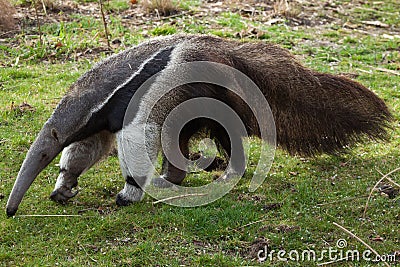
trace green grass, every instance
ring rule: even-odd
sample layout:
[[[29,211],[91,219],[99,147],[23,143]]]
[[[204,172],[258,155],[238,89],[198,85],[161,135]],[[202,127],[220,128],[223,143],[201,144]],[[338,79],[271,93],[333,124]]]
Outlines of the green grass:
[[[147,195],[142,202],[119,209],[114,202],[115,196],[124,184],[116,157],[112,156],[87,172],[79,181],[80,194],[64,207],[47,199],[53,188],[58,171],[56,160],[39,175],[27,193],[17,215],[37,214],[83,215],[79,217],[24,217],[6,218],[4,211],[7,199],[27,150],[38,132],[70,85],[96,62],[106,57],[106,52],[98,52],[105,44],[101,21],[93,16],[71,15],[74,20],[42,25],[43,44],[39,44],[36,28],[29,28],[0,44],[0,162],[0,266],[73,266],[88,265],[111,266],[228,266],[261,265],[257,261],[257,252],[267,244],[269,250],[313,249],[318,252],[336,246],[337,239],[347,239],[347,248],[365,250],[363,245],[332,224],[336,222],[346,227],[382,254],[389,254],[399,250],[400,236],[398,225],[400,210],[400,198],[391,199],[373,192],[365,220],[363,214],[367,194],[382,175],[400,166],[400,77],[376,69],[381,68],[400,72],[400,39],[389,40],[380,34],[374,36],[330,23],[319,28],[300,26],[292,27],[282,23],[270,26],[232,12],[220,14],[216,17],[182,16],[175,24],[167,20],[156,27],[149,24],[136,28],[123,23],[118,13],[127,7],[119,2],[110,1],[113,11],[109,24],[111,39],[119,39],[122,43],[114,52],[119,51],[151,36],[182,32],[193,33],[209,33],[238,39],[237,33],[254,27],[261,31],[260,39],[278,44],[291,50],[305,64],[317,70],[332,73],[347,73],[358,74],[356,79],[382,97],[391,109],[395,118],[389,141],[385,143],[370,142],[354,147],[351,153],[338,157],[322,156],[306,159],[290,156],[279,149],[270,172],[262,186],[254,194],[248,191],[259,143],[253,141],[248,171],[237,186],[223,198],[206,206],[193,208],[180,208],[156,203]],[[380,20],[392,26],[391,31],[399,33],[399,5],[394,1],[386,1],[379,5],[365,4],[348,10],[351,14],[343,18],[357,24],[365,20]],[[184,183],[194,186],[210,180],[214,174],[201,173],[189,176]],[[315,262],[281,262],[276,259],[262,263],[267,266],[316,266]],[[197,1],[181,1],[186,10],[196,10],[201,4]],[[34,111],[22,111],[10,108],[25,102],[32,106]],[[363,261],[350,262],[348,266],[377,266]],[[399,184],[400,173],[389,176]],[[382,237],[384,242],[372,241],[376,236]]]

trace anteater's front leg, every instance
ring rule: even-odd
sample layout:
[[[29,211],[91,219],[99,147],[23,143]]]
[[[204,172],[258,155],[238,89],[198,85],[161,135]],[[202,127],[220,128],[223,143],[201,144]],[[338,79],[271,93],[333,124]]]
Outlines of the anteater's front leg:
[[[51,193],[50,198],[55,201],[61,203],[66,203],[71,198],[75,196],[78,193],[71,190],[78,185],[78,177],[85,172],[97,162],[109,153],[114,144],[115,135],[107,131],[103,131],[80,141],[73,143],[63,150],[59,165],[60,165],[60,173],[57,179],[54,191]]]
[[[154,165],[160,145],[160,128],[156,124],[148,123],[132,123],[117,133],[118,153],[122,173],[126,182],[124,187],[118,194],[116,200],[117,205],[122,206],[126,206],[134,202],[142,200],[144,194],[143,189],[148,183],[150,174],[151,176],[154,172]]]

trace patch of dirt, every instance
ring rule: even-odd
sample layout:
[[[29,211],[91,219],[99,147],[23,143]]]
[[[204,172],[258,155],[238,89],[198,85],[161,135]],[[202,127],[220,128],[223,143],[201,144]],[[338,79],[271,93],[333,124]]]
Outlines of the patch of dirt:
[[[287,233],[300,230],[300,227],[298,226],[281,225],[280,225],[279,224],[276,228],[277,232],[280,233]]]
[[[260,255],[260,251],[267,251],[269,250],[265,248],[268,248],[269,242],[267,239],[263,238],[259,238],[252,242],[250,246],[247,250],[242,252],[243,256],[248,258],[257,260],[258,259]]]
[[[210,25],[220,28],[216,23],[215,18],[222,13],[230,12],[238,14],[252,21],[261,22],[267,26],[279,23],[285,23],[291,27],[301,26],[316,27],[321,27],[328,24],[333,24],[337,26],[355,30],[372,31],[376,34],[384,31],[399,32],[398,25],[388,25],[385,23],[377,20],[365,21],[361,23],[356,23],[349,18],[349,14],[356,9],[363,9],[360,7],[364,2],[360,0],[339,4],[333,1],[309,1],[303,0],[291,1],[286,5],[283,3],[287,1],[267,0],[263,1],[257,0],[240,1],[236,0],[220,1],[208,0],[210,1],[203,1],[201,5],[194,7],[190,10],[181,10],[177,13],[169,16],[161,16],[157,13],[149,13],[146,8],[134,1],[130,3],[130,8],[123,11],[108,11],[108,15],[116,16],[121,18],[123,26],[132,28],[139,27],[143,30],[150,29],[165,23],[179,24],[185,19],[203,19]],[[38,16],[41,24],[53,23],[71,21],[75,19],[70,15],[82,15],[89,16],[95,19],[101,19],[98,2],[78,3],[70,0],[53,2],[44,10],[41,4],[38,7]],[[15,16],[19,21],[20,28],[24,29],[37,26],[35,10],[31,4],[17,6]],[[241,37],[249,37],[260,34],[257,30],[249,26],[247,32],[240,33]],[[374,11],[375,9],[370,10],[363,8],[367,11]]]
[[[34,107],[29,104],[25,102],[17,106],[16,106],[13,101],[11,104],[11,110],[14,110],[12,111],[20,113],[22,114],[28,112],[34,112],[37,110]]]
[[[26,114],[28,114],[36,112],[36,109],[28,103],[24,102],[19,105],[15,105],[14,101],[13,103],[12,101],[10,108],[10,109],[12,113],[15,117],[21,117],[25,115]]]
[[[172,15],[162,16],[158,13],[151,13],[138,1],[126,0],[129,4],[129,8],[123,11],[111,10],[106,11],[106,19],[109,29],[113,26],[111,18],[119,18],[122,26],[126,28],[131,32],[138,32],[145,38],[151,37],[154,28],[171,26],[181,31],[188,31],[188,25],[195,25],[207,32],[211,30],[239,38],[254,38],[259,39],[268,38],[269,34],[265,29],[265,27],[283,23],[295,31],[298,27],[314,28],[316,33],[324,31],[328,28],[339,29],[345,29],[352,32],[384,37],[389,40],[400,38],[400,24],[390,25],[385,22],[385,12],[376,7],[364,8],[362,0],[339,3],[332,0],[315,1],[307,0],[296,0],[292,1],[278,0],[250,0],[246,1],[232,0],[221,1],[217,0],[202,1],[201,5],[191,7],[187,10],[179,10]],[[99,23],[102,19],[98,2],[77,3],[71,0],[44,0],[47,5],[44,9],[42,4],[38,5],[36,9],[30,4],[16,6],[15,18],[18,22],[18,29],[0,33],[0,42],[9,47],[18,48],[22,46],[34,46],[39,40],[38,22],[41,25],[55,23],[76,21],[76,16],[87,16]],[[97,59],[100,54],[114,54],[107,45],[105,37],[104,40],[97,44],[95,48],[77,49],[64,55],[58,55],[57,50],[61,43],[51,44],[55,50],[49,53],[41,60],[51,63],[58,59],[66,60]],[[222,25],[220,20],[229,11],[247,19],[241,22],[241,29],[236,32],[231,27]],[[305,45],[311,46],[337,47],[338,44],[326,41],[320,41],[312,39],[303,41]],[[380,14],[381,18],[367,17],[364,21],[351,15],[360,13],[361,11]],[[123,45],[122,36],[111,36],[111,48],[116,49]],[[223,170],[226,163],[222,161],[214,162],[209,170]],[[103,32],[99,32],[95,35],[105,36]],[[388,16],[394,16],[390,12]],[[255,26],[250,22],[256,22]],[[297,50],[296,45],[292,49]]]
[[[281,208],[283,204],[281,203],[268,203],[264,205],[263,208],[264,211],[279,210]]]
[[[257,195],[246,193],[242,193],[238,195],[237,200],[240,201],[253,202],[255,204],[259,204],[265,201],[265,196],[263,195]]]

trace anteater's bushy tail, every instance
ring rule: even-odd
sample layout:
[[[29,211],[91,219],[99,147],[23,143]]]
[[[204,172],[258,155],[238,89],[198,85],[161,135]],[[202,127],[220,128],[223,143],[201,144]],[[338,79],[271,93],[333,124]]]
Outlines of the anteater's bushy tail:
[[[290,153],[311,156],[322,153],[335,154],[344,150],[353,144],[369,139],[375,140],[380,139],[384,141],[387,137],[387,129],[390,128],[391,114],[383,101],[369,89],[359,83],[342,76],[316,72],[304,66],[287,50],[275,45],[260,43],[247,43],[238,47],[235,56],[235,66],[252,78],[262,91],[266,98],[272,110],[276,126],[278,144]]]
[[[0,0],[0,10],[2,10],[2,12],[0,18],[0,32],[4,31],[11,30],[14,28],[16,23],[13,17],[13,16],[15,13],[15,9],[13,5],[12,6],[11,1],[5,0]]]
[[[307,86],[306,92],[297,87],[297,99],[291,99],[288,110],[291,114],[279,112],[275,118],[278,131],[278,143],[292,154],[313,155],[320,153],[334,154],[343,151],[350,145],[369,139],[378,140],[387,140],[387,130],[390,126],[391,115],[385,103],[371,91],[362,85],[345,77],[328,74],[313,72],[312,74],[318,81],[311,86]]]

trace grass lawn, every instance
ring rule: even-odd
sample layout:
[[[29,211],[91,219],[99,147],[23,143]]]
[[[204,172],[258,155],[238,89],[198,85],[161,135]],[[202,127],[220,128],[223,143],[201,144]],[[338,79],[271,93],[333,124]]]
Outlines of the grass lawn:
[[[385,180],[377,187],[391,186],[391,194],[375,190],[371,196],[365,218],[363,214],[369,193],[383,175],[400,167],[400,2],[392,0],[378,2],[366,1],[329,1],[293,2],[285,12],[279,12],[273,1],[247,1],[230,6],[213,1],[180,1],[180,13],[167,17],[144,13],[140,18],[140,7],[118,0],[111,0],[106,9],[113,53],[154,36],[176,33],[206,33],[232,38],[276,43],[290,50],[307,66],[320,71],[347,75],[362,83],[383,98],[393,113],[394,119],[389,141],[385,143],[373,141],[355,146],[349,154],[335,157],[323,155],[315,158],[293,157],[278,149],[271,170],[262,186],[254,194],[247,191],[256,161],[250,156],[249,169],[235,188],[223,198],[206,206],[191,208],[179,208],[160,203],[153,204],[154,200],[147,195],[142,202],[121,209],[115,205],[115,196],[124,185],[117,156],[112,156],[91,169],[79,179],[80,193],[66,205],[60,205],[48,200],[58,174],[58,158],[39,175],[25,196],[16,217],[6,218],[5,206],[21,164],[36,135],[70,85],[94,64],[108,55],[102,23],[97,4],[90,2],[76,2],[79,8],[57,12],[48,9],[46,16],[41,9],[41,35],[35,25],[33,9],[18,3],[18,12],[28,12],[21,19],[23,27],[17,31],[0,35],[0,266],[215,266],[313,266],[330,260],[326,253],[320,261],[280,261],[276,251],[283,250],[287,252],[283,257],[289,258],[289,251],[315,251],[318,257],[330,248],[339,250],[335,255],[338,260],[348,250],[364,251],[368,248],[333,223],[338,223],[352,232],[383,256],[397,254],[397,262],[388,262],[392,266],[400,264],[400,199],[399,195],[400,171],[389,176],[395,183]],[[328,264],[330,266],[384,266],[384,264],[360,260]],[[185,185],[192,185],[215,174],[203,172],[190,175],[185,181]],[[258,261],[257,253],[266,247],[276,253],[262,262]],[[339,249],[336,242],[346,240],[345,247]],[[23,215],[66,215],[61,217]],[[252,141],[254,150],[259,146],[258,141]]]

